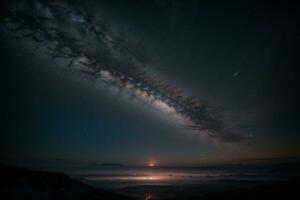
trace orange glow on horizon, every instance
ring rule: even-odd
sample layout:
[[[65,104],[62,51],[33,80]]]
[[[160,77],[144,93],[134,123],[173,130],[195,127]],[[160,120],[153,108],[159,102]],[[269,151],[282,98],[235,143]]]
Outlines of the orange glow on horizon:
[[[154,161],[149,161],[148,166],[150,167],[154,167],[155,165]]]

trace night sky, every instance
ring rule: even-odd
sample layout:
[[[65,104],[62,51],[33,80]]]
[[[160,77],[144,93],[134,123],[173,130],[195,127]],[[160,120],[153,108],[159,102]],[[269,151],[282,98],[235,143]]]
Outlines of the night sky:
[[[85,162],[116,163],[131,165],[145,165],[151,160],[160,165],[198,165],[214,163],[225,163],[250,159],[292,157],[300,155],[299,114],[299,42],[300,31],[299,6],[288,1],[268,3],[263,1],[247,1],[239,2],[159,0],[143,1],[139,0],[131,1],[67,1],[55,7],[51,1],[18,1],[12,5],[8,3],[2,6],[0,31],[1,81],[2,91],[1,100],[1,119],[0,154],[2,162],[13,162],[20,163],[48,159],[73,160]],[[33,41],[31,36],[24,38],[25,28],[13,31],[8,30],[7,16],[16,24],[21,23],[28,18],[20,16],[14,9],[20,9],[37,18],[42,15],[49,21],[40,31],[44,34],[54,26],[62,34],[43,38],[51,48],[47,49],[45,43]],[[87,17],[81,12],[84,7],[93,18],[93,22],[100,18],[103,22],[98,37]],[[66,46],[73,52],[72,56],[60,57],[65,54]],[[30,26],[29,31],[37,32],[35,26]],[[55,37],[60,37],[58,41],[65,47],[57,45]],[[72,66],[68,66],[71,58],[75,57]],[[182,94],[175,98],[178,90],[183,90]],[[170,86],[170,90],[165,89],[164,83]],[[144,76],[156,77],[150,80]]]

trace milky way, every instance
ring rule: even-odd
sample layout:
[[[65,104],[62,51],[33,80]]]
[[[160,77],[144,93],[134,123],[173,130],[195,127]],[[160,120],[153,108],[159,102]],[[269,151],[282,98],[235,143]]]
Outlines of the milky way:
[[[59,1],[18,1],[20,2],[10,4],[3,15],[2,23],[2,32],[20,40],[29,39],[35,48],[46,48],[48,54],[52,57],[66,60],[70,69],[79,70],[81,74],[92,79],[98,79],[106,84],[115,86],[140,99],[166,114],[179,125],[202,137],[224,142],[239,142],[247,139],[246,135],[240,133],[239,128],[235,127],[231,127],[218,115],[216,111],[205,103],[197,99],[188,96],[182,91],[162,80],[146,69],[152,65],[143,49],[145,45],[141,45],[141,42],[130,39],[120,32],[117,27],[106,17],[98,13],[93,12],[88,8],[71,5],[65,2]]]

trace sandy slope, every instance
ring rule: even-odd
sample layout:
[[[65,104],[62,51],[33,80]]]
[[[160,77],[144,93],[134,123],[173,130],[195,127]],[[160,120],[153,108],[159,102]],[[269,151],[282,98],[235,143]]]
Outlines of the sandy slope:
[[[9,167],[1,166],[0,169],[0,195],[1,199],[46,199],[53,200],[58,199],[62,200],[69,199],[103,200],[130,200],[131,198],[109,192],[99,189],[93,187],[82,183],[65,175],[60,174],[51,172],[39,171]]]

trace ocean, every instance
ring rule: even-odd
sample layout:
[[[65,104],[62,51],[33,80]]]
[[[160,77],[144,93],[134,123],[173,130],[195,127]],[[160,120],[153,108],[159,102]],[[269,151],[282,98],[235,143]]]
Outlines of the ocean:
[[[70,167],[57,168],[50,171],[55,171],[67,174],[87,184],[100,188],[126,195],[138,199],[147,199],[150,195],[152,199],[165,199],[187,194],[199,196],[208,193],[220,192],[232,189],[252,187],[280,181],[290,180],[296,177],[300,177],[299,166],[289,165],[231,165],[212,167],[137,167],[115,166],[108,166],[94,165],[96,166]]]

